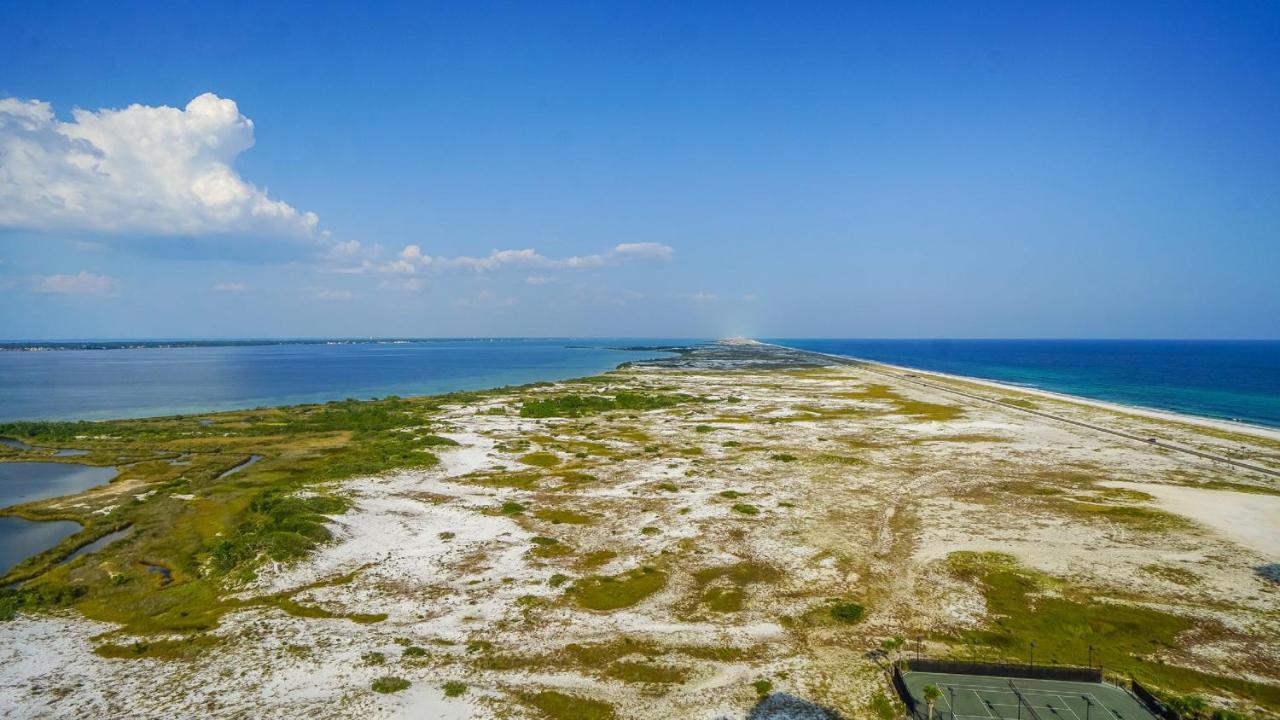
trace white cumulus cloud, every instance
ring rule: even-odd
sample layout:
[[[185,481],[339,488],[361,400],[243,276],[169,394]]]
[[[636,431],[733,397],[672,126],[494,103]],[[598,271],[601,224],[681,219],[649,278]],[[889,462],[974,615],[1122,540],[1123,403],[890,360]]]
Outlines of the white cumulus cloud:
[[[241,114],[235,102],[206,92],[180,108],[134,104],[122,109],[74,110],[70,122],[57,119],[49,102],[0,98],[0,226],[35,229],[187,236],[230,233],[268,237],[319,238],[317,215],[300,211],[242,178],[233,166],[237,156],[254,145],[253,121]]]
[[[35,291],[42,293],[65,294],[112,295],[116,292],[117,282],[113,277],[82,271],[77,274],[56,274],[36,277]]]

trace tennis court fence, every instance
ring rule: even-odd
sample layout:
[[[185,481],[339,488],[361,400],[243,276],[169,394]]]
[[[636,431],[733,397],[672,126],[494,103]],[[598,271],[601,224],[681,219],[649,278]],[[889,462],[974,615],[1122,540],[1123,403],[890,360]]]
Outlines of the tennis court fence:
[[[1169,707],[1139,683],[1136,678],[1131,680],[1131,689],[1134,695],[1155,715],[1166,720],[1181,720],[1180,715]]]
[[[1103,669],[1072,666],[1033,666],[1028,664],[994,663],[932,659],[920,659],[899,661],[898,666],[905,670],[927,672],[1036,679],[1084,682],[1103,682]]]

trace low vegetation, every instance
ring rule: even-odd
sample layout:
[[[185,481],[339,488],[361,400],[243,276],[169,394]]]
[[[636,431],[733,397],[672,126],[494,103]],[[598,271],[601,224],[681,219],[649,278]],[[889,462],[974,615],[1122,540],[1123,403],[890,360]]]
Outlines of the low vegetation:
[[[703,402],[703,398],[685,394],[673,394],[669,395],[620,392],[611,396],[603,395],[588,395],[568,394],[527,401],[521,405],[520,416],[528,418],[566,417],[572,418],[592,414],[621,410],[644,411],[666,408],[686,403]]]
[[[199,631],[213,626],[221,614],[238,606],[224,591],[253,578],[260,563],[296,560],[330,538],[327,518],[346,511],[347,501],[323,490],[332,481],[394,469],[431,466],[439,462],[430,449],[457,443],[432,432],[433,418],[443,404],[473,400],[478,395],[468,393],[410,400],[391,398],[185,416],[99,422],[19,422],[0,425],[0,436],[12,437],[36,447],[73,447],[88,451],[73,462],[120,467],[119,476],[104,489],[87,493],[74,512],[42,502],[5,510],[36,519],[75,519],[85,530],[13,569],[0,583],[29,579],[23,586],[0,591],[0,619],[19,611],[73,606],[91,618],[120,623],[133,632]],[[90,559],[59,565],[55,563],[76,547],[120,527],[131,527],[130,535],[94,553]],[[6,452],[5,461],[20,461],[35,453]],[[114,488],[129,487],[123,499]],[[164,578],[147,570],[164,568]]]
[[[1031,640],[1037,642],[1036,657],[1046,663],[1083,665],[1089,658],[1089,646],[1094,646],[1094,659],[1112,672],[1132,675],[1153,686],[1232,695],[1274,707],[1280,704],[1280,687],[1206,674],[1187,667],[1192,659],[1181,638],[1193,631],[1202,639],[1222,630],[1209,618],[1195,620],[1116,599],[1102,603],[1100,593],[1023,567],[1011,556],[999,553],[955,552],[948,557],[947,566],[955,577],[976,583],[983,593],[989,617],[999,619],[978,630],[954,640],[959,644],[973,643],[1007,660],[1021,661]]]
[[[371,689],[376,692],[386,694],[400,692],[410,687],[411,683],[406,679],[395,676],[383,676],[374,680],[371,685]]]
[[[666,574],[656,568],[646,566],[613,576],[591,576],[575,582],[569,591],[581,607],[592,610],[609,611],[632,606],[663,588],[667,580]]]

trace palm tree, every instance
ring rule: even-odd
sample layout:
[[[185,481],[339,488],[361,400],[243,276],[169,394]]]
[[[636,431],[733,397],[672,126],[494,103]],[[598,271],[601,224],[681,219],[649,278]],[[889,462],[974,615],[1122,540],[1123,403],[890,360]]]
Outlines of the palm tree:
[[[937,686],[931,684],[923,687],[922,691],[923,695],[927,702],[928,710],[928,720],[932,720],[935,702],[940,698],[942,694],[940,690]]]

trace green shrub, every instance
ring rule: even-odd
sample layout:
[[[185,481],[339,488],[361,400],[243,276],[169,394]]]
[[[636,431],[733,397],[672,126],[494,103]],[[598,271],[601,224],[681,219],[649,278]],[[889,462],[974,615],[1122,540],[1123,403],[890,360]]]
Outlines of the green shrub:
[[[744,503],[737,503],[732,506],[732,511],[742,514],[752,516],[759,514],[759,509],[752,505]]]
[[[392,676],[385,676],[375,679],[370,686],[373,691],[385,694],[399,692],[408,688],[411,683],[403,678]]]
[[[612,397],[601,395],[564,395],[537,400],[528,401],[522,404],[520,415],[527,418],[574,417],[614,410],[649,410],[670,407],[689,402],[700,402],[704,399],[685,394],[663,395],[651,395],[629,392],[620,392]]]
[[[441,686],[446,697],[457,697],[463,695],[467,691],[467,687],[464,683],[457,681],[448,681]]]
[[[858,622],[864,617],[865,609],[863,605],[857,602],[841,601],[832,605],[830,609],[830,613],[833,618],[839,622],[847,624],[853,624]]]

